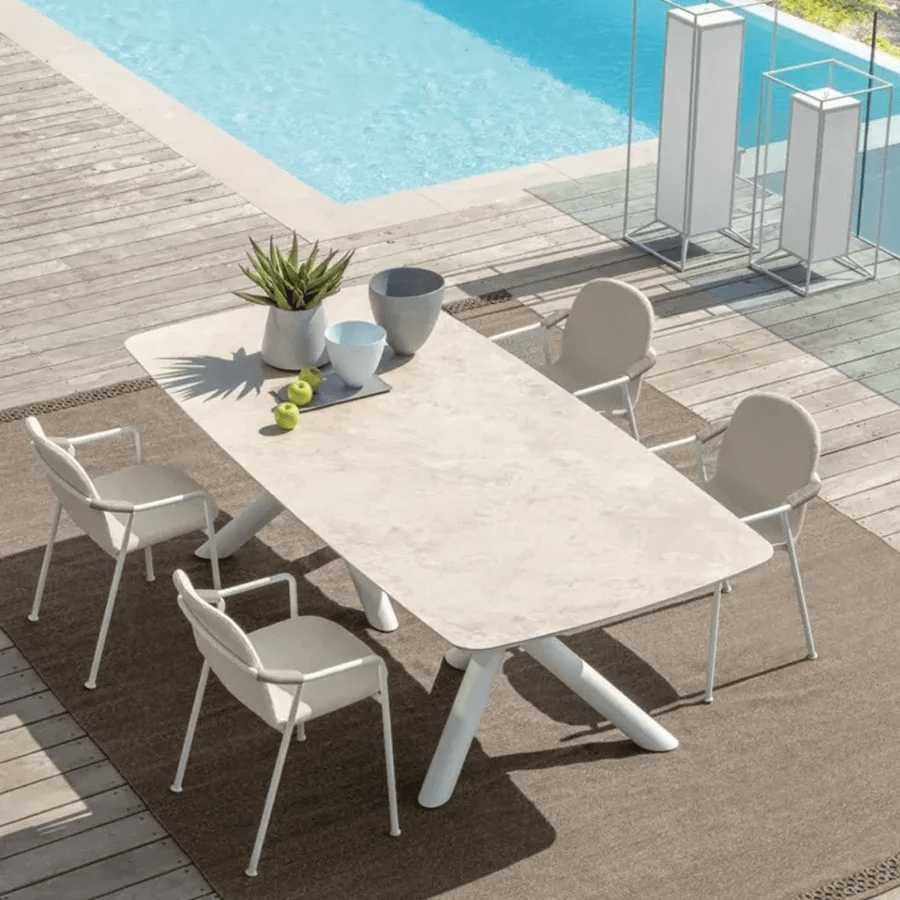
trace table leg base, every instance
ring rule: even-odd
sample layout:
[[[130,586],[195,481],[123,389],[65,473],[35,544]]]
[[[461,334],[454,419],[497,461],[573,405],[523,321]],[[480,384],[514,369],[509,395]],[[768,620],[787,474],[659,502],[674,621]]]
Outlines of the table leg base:
[[[354,566],[345,560],[352,580],[369,622],[372,627],[384,632],[391,632],[398,628],[399,624],[389,596],[375,582]]]
[[[478,726],[494,680],[504,660],[506,648],[469,652],[452,647],[445,654],[445,661],[458,668],[468,656],[465,672],[418,797],[419,805],[428,808],[440,807],[450,799]],[[520,645],[526,652],[642,748],[658,752],[668,751],[678,747],[678,740],[579,657],[556,637],[543,637]]]
[[[264,527],[272,521],[284,510],[284,506],[267,491],[242,510],[216,534],[218,558],[222,559],[230,556]],[[198,558],[209,559],[209,542],[207,541],[194,551]]]
[[[521,646],[531,656],[633,741],[644,749],[656,752],[670,751],[678,746],[678,740],[656,721],[586,663],[556,637],[544,637],[527,642]]]
[[[428,808],[436,808],[446,803],[451,797],[490,693],[491,687],[504,658],[504,648],[494,650],[473,652],[467,667],[418,797],[419,805]]]

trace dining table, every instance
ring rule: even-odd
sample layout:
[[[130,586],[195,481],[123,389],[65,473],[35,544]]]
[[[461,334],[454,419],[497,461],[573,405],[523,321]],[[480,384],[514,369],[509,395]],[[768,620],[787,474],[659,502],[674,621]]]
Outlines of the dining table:
[[[249,304],[132,335],[125,343],[131,354],[186,414],[260,486],[259,496],[216,535],[220,555],[229,556],[286,508],[346,560],[370,624],[385,631],[398,627],[393,604],[399,604],[440,636],[465,665],[460,685],[418,795],[421,806],[438,807],[450,800],[494,683],[509,649],[521,648],[639,746],[653,752],[677,748],[677,738],[571,650],[563,636],[710,586],[766,562],[773,546],[683,475],[607,419],[504,349],[444,311],[424,346],[414,356],[398,356],[386,348],[377,373],[390,390],[330,406],[302,411],[297,428],[283,432],[272,419],[278,395],[297,374],[272,368],[260,359],[265,310]],[[366,285],[346,287],[323,302],[327,321],[372,320]]]

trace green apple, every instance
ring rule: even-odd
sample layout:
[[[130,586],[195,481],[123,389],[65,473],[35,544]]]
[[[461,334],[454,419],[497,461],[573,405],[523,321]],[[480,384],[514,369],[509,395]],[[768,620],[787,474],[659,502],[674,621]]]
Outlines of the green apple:
[[[313,400],[314,390],[310,383],[304,380],[297,379],[289,385],[287,392],[289,401],[299,407],[303,407],[309,404]]]
[[[300,421],[300,412],[295,404],[288,402],[284,402],[277,406],[274,414],[276,423],[281,430],[285,431],[289,431],[294,429]]]
[[[298,376],[299,380],[307,382],[312,388],[314,392],[318,391],[323,382],[323,377],[320,369],[313,367],[302,368]]]

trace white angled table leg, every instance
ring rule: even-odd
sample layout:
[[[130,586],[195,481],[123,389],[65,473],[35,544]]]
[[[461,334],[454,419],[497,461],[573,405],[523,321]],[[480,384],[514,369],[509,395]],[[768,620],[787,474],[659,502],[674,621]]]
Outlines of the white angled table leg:
[[[440,806],[450,799],[488,699],[493,682],[504,659],[505,648],[473,652],[459,688],[418,797],[419,804],[429,809]]]
[[[375,582],[354,566],[345,560],[352,580],[369,622],[375,628],[384,632],[393,631],[400,627],[389,596]]]
[[[672,750],[678,746],[678,740],[579,657],[556,637],[543,637],[521,644],[522,648],[572,690],[643,749],[660,752]]]
[[[220,559],[230,556],[284,510],[284,506],[267,491],[242,510],[216,534],[218,555]],[[195,552],[195,556],[209,560],[209,544],[207,540]]]

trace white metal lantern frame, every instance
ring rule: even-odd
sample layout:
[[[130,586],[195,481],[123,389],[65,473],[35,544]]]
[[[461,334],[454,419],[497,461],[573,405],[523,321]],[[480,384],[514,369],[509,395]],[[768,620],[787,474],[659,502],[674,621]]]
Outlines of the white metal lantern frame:
[[[772,278],[801,296],[846,285],[847,281],[824,280],[817,288],[811,289],[813,264],[832,260],[859,276],[859,281],[875,280],[881,248],[881,234],[887,173],[887,159],[890,140],[893,87],[891,83],[833,58],[779,69],[763,73],[761,86],[749,264],[751,268]],[[865,194],[866,160],[868,152],[883,149],[878,196],[874,241],[848,229],[847,252],[835,256],[815,259],[822,158],[825,147],[824,107],[836,97],[821,97],[822,88],[832,90],[841,98],[859,98],[860,102],[860,138],[856,149],[855,162],[861,158],[860,193]],[[783,169],[769,170],[770,152],[773,112],[773,93],[778,86],[791,90],[793,97],[803,97],[814,108],[818,105],[819,113],[815,158],[809,161],[813,172],[808,243],[806,256],[800,256],[781,246],[781,237],[776,248],[768,252],[762,252],[768,242],[764,238],[767,221],[767,197],[773,193],[766,187],[769,176],[784,171],[787,182],[787,155]],[[802,88],[790,80],[816,67],[824,68],[828,71],[817,89]],[[857,77],[869,86],[853,91],[838,91],[834,86],[836,69]],[[784,277],[772,268],[774,263],[789,264],[791,260],[805,268],[805,277],[801,285]],[[872,128],[872,98],[879,95],[885,99],[886,112],[883,118],[883,126]],[[873,262],[868,266],[860,263],[849,246],[851,239],[857,242],[856,254],[874,247]],[[870,146],[870,133],[876,136],[882,131],[884,136],[883,144]],[[782,196],[782,205],[775,208],[780,220],[784,200]],[[768,208],[770,225],[773,210],[771,204]],[[760,255],[754,257],[754,251],[760,251]],[[861,195],[856,202],[861,205]]]
[[[741,256],[754,249],[751,239],[744,237],[731,228],[734,198],[734,186],[736,178],[743,181],[736,168],[730,181],[730,203],[729,226],[722,228],[697,232],[678,229],[663,222],[657,217],[645,224],[629,230],[632,166],[632,141],[634,118],[639,0],[633,0],[632,21],[630,75],[623,228],[623,239],[679,271],[684,271],[688,266],[689,246],[693,239],[704,234],[722,234],[740,245],[733,255]],[[694,157],[697,143],[697,110],[700,85],[698,75],[701,53],[699,28],[694,27],[693,33],[690,78],[691,89],[688,99],[688,151],[685,155],[683,208],[683,223],[691,222],[695,175]],[[770,4],[764,0],[748,0],[740,2],[705,3],[706,9],[698,10],[672,0],[659,0],[667,6],[683,11],[696,23],[704,17],[725,12],[736,12],[753,7],[766,6],[766,15],[771,14],[772,27],[771,48],[771,68],[775,67],[778,24],[778,1]],[[680,246],[677,257],[668,256],[649,245],[646,241],[664,239],[669,236],[678,238]],[[737,125],[740,119],[740,80],[737,107]],[[661,101],[660,118],[664,114]]]

